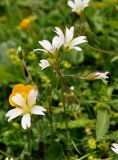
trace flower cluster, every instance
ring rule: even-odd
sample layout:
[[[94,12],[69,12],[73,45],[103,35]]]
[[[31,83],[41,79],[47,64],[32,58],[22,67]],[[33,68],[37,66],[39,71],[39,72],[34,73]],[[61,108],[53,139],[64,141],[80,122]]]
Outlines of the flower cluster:
[[[69,0],[68,3],[67,3],[70,8],[72,8],[72,11],[77,13],[79,15],[84,9],[85,8],[89,5],[89,1],[91,0]]]
[[[82,49],[80,47],[76,46],[85,42],[87,42],[86,37],[87,36],[81,36],[74,38],[74,27],[71,27],[70,29],[66,27],[64,33],[59,27],[55,27],[55,33],[57,34],[53,39],[51,44],[48,40],[45,40],[39,41],[39,44],[44,48],[42,49],[35,49],[34,52],[37,51],[42,51],[46,53],[52,54],[53,55],[57,53],[60,48],[61,47],[62,47],[64,51],[68,51],[72,49],[74,49],[78,51],[81,51]],[[43,69],[52,65],[50,63],[48,60],[43,59],[41,60],[40,61],[39,66]]]
[[[22,115],[23,116],[21,122],[22,127],[25,129],[29,128],[31,125],[31,114],[42,115],[46,115],[43,113],[47,110],[43,107],[38,105],[36,105],[36,101],[38,94],[38,92],[36,88],[34,87],[36,86],[30,85],[26,85],[26,86],[22,84],[19,84],[15,85],[12,91],[12,92],[9,97],[9,102],[11,105],[12,106],[16,108],[10,110],[10,111],[7,112],[6,117],[8,117],[8,121],[10,121],[20,115]]]

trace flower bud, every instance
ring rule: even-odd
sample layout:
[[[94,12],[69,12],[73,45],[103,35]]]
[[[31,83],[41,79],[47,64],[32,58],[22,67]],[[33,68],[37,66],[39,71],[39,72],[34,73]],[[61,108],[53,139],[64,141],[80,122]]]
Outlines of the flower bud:
[[[106,71],[108,72],[93,72],[86,75],[80,78],[82,79],[91,80],[95,80],[100,79],[106,84],[108,81],[105,79],[110,78],[106,75],[110,72]]]
[[[19,45],[18,50],[18,55],[19,59],[21,59],[22,61],[23,57],[22,49]]]

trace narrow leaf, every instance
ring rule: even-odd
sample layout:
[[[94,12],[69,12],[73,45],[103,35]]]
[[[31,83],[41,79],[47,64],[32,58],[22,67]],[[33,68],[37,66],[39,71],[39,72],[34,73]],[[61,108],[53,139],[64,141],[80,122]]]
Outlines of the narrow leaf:
[[[97,141],[98,141],[103,138],[106,133],[108,130],[110,122],[110,116],[109,109],[108,109],[104,107],[99,110],[98,111],[97,116],[96,131],[96,137]]]

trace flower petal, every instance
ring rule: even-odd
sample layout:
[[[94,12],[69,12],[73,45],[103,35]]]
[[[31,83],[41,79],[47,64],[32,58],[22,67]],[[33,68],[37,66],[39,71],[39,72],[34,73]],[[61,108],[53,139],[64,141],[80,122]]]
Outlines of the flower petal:
[[[48,61],[48,60],[43,59],[41,60],[40,61],[39,66],[41,67],[41,71],[42,70],[50,66],[50,65]]]
[[[28,105],[31,106],[35,104],[36,103],[36,99],[38,94],[37,90],[33,89],[29,92],[29,94],[27,100]]]
[[[81,37],[74,38],[71,43],[71,46],[74,46],[82,43],[87,42],[86,37],[87,36],[79,36]]]
[[[48,53],[48,51],[44,49],[34,49],[33,52],[40,51],[47,53]]]
[[[79,47],[73,47],[70,49],[74,49],[78,51],[82,51],[83,50]]]
[[[55,36],[52,41],[52,45],[54,49],[59,49],[61,47],[62,43],[62,41],[60,37],[56,36]]]
[[[39,41],[39,43],[43,48],[49,52],[52,50],[52,46],[50,42],[47,40],[42,40],[44,41]]]
[[[112,146],[118,150],[118,144],[117,143],[113,143]]]
[[[31,124],[31,118],[30,114],[26,114],[22,117],[21,122],[21,124],[24,129],[30,128]]]
[[[83,4],[84,8],[88,6],[90,1],[91,0],[83,0]]]
[[[65,38],[63,33],[61,29],[59,27],[55,27],[56,30],[55,31],[60,38],[61,38],[62,42],[63,44],[64,42]]]
[[[46,115],[42,112],[44,112],[47,110],[42,106],[33,106],[31,113],[38,115]]]
[[[70,45],[68,44],[72,41],[74,33],[74,27],[71,27],[69,30],[66,26],[65,40],[66,45]]]
[[[112,150],[117,154],[118,154],[118,149],[111,147]]]
[[[18,116],[22,114],[22,110],[18,108],[14,108],[16,109],[11,109],[11,110],[7,112],[6,117],[10,117],[8,119],[8,121],[10,121]]]
[[[75,8],[75,5],[73,1],[69,0],[67,4],[69,4],[67,5],[73,9]]]
[[[26,101],[25,100],[21,94],[14,94],[16,95],[11,98],[14,103],[19,106],[22,107],[26,106]]]

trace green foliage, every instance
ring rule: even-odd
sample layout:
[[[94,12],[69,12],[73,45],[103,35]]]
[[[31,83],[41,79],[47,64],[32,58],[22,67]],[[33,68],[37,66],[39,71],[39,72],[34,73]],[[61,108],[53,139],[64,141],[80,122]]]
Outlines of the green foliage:
[[[118,7],[117,0],[91,0],[90,5],[83,11],[83,19],[70,9],[70,8],[67,4],[67,0],[1,0],[0,3],[0,160],[4,160],[7,155],[11,156],[18,160],[66,160],[69,150],[69,160],[78,160],[85,159],[90,160],[117,159],[117,155],[111,151],[111,143],[118,143],[118,133],[117,129],[118,125],[118,74],[117,70],[118,66]],[[39,90],[40,96],[36,103],[44,106],[47,110],[45,118],[40,118],[36,116],[32,117],[32,123],[31,130],[24,131],[21,127],[21,116],[8,123],[5,113],[12,108],[8,101],[9,96],[14,85],[19,83],[28,84],[30,83],[26,71],[24,72],[22,64],[18,57],[17,50],[18,46],[21,46],[23,50],[24,60],[31,75]],[[75,37],[82,35],[87,36],[88,43],[81,45],[82,52],[78,52],[73,50],[64,54],[60,69],[60,71],[64,77],[64,80],[68,88],[72,87],[75,89],[69,91],[64,88],[63,92],[61,88],[61,82],[58,76],[55,76],[54,80],[54,84],[52,82],[53,72],[50,67],[43,71],[40,69],[38,64],[41,59],[47,58],[47,55],[41,52],[33,52],[33,49],[37,48],[41,48],[38,43],[39,40],[47,39],[51,41],[52,37],[56,34],[53,32],[55,26],[59,26],[63,31],[66,25],[69,28],[74,25],[75,29]],[[101,80],[89,81],[77,78],[95,71],[109,71],[109,81],[107,85],[103,84]],[[31,24],[25,29],[18,30],[18,27],[25,18],[31,19]],[[63,110],[63,105],[64,101],[66,105],[68,129],[69,135],[66,136],[65,116]],[[51,103],[52,111],[52,124],[54,128],[52,137],[50,122],[49,102]],[[96,147],[92,148],[92,144],[91,139],[96,142]],[[69,146],[66,145],[67,137],[69,137]],[[53,84],[53,90],[50,94],[51,86]],[[72,78],[73,74],[77,77]],[[70,77],[66,77],[65,75],[70,75]]]
[[[110,123],[110,113],[108,112],[110,112],[108,107],[100,107],[100,108],[97,112],[97,116],[96,131],[96,136],[97,140],[101,140],[104,136],[107,131],[108,131]]]

